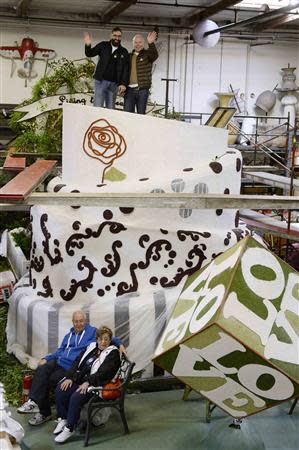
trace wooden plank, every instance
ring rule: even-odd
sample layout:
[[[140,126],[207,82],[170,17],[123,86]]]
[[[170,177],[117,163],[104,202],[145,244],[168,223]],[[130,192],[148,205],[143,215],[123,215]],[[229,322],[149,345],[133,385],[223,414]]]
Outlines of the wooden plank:
[[[47,177],[52,170],[55,165],[57,161],[47,160],[38,160],[30,166],[25,169],[0,189],[0,199],[7,200],[18,200],[18,201],[26,199],[29,194]]]
[[[3,165],[3,169],[10,171],[14,171],[19,172],[25,169],[26,165],[26,158],[22,157],[15,157],[8,155],[7,156]]]
[[[284,14],[284,15],[277,18],[275,18],[271,20],[263,22],[252,28],[254,32],[258,32],[273,28],[276,28],[281,26],[292,21],[298,20],[299,16],[299,14]],[[295,23],[294,26],[296,26]]]
[[[285,189],[290,187],[290,180],[292,180],[288,177],[278,175],[264,172],[246,172],[242,175],[247,179],[269,185],[269,186],[278,187]],[[294,188],[299,188],[299,180],[295,179],[294,178],[293,183]]]
[[[222,11],[222,10],[226,8],[234,5],[240,3],[241,0],[221,0],[201,11],[193,14],[187,18],[189,24],[192,25],[204,19],[206,19],[215,14]]]
[[[156,208],[176,208],[213,209],[299,209],[299,196],[291,196],[237,195],[215,194],[209,194],[167,193],[162,194],[158,193],[127,193],[123,194],[119,193],[32,193],[24,202],[24,204],[31,205],[53,205],[76,206],[125,207]],[[7,196],[6,200],[11,201]]]
[[[17,17],[24,17],[28,16],[28,11],[30,4],[33,1],[31,0],[20,0],[16,8],[16,13]]]
[[[240,210],[240,217],[247,225],[251,226],[256,230],[260,230],[264,232],[295,241],[299,242],[299,224],[290,224],[290,228],[288,231],[288,227],[287,223],[257,212],[248,210]]]
[[[131,6],[137,3],[137,0],[122,0],[124,1],[120,1],[106,12],[102,17],[102,21],[103,23],[107,23],[111,22],[112,19],[118,16]]]

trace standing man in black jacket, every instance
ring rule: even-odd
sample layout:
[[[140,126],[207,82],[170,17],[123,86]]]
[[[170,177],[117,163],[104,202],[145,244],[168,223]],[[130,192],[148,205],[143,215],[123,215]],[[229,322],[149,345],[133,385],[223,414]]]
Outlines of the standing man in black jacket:
[[[99,59],[94,73],[95,85],[94,102],[94,106],[106,106],[106,108],[115,109],[116,94],[123,95],[128,84],[129,78],[129,55],[127,50],[121,46],[122,31],[118,26],[112,29],[110,41],[103,41],[91,48],[92,39],[88,32],[84,32],[85,52],[86,57],[93,57],[98,55]]]
[[[158,57],[158,53],[155,44],[157,37],[157,33],[153,31],[148,34],[147,38],[148,48],[144,49],[145,40],[143,36],[139,34],[135,35],[133,39],[133,45],[134,49],[130,55],[130,73],[129,84],[125,94],[124,106],[124,110],[128,112],[135,112],[135,106],[138,114],[145,114],[152,78],[152,67],[153,63]]]

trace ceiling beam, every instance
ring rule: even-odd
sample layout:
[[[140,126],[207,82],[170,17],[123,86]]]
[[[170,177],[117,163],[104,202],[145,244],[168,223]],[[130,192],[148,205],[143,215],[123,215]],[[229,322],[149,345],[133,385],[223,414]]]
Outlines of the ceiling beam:
[[[266,30],[267,29],[276,28],[283,25],[295,20],[299,20],[299,14],[287,14],[282,16],[281,16],[268,21],[263,22],[259,24],[252,28],[252,30],[257,32]]]
[[[240,3],[241,0],[219,0],[219,1],[201,11],[194,14],[193,14],[187,18],[188,24],[193,25],[193,24],[209,17],[221,11],[226,8],[234,5]]]
[[[32,0],[20,0],[16,8],[16,13],[17,17],[23,17],[28,15],[28,11],[30,4]]]
[[[123,1],[120,1],[106,12],[106,13],[101,16],[101,20],[103,23],[107,23],[111,22],[112,19],[118,16],[131,6],[137,3],[137,0],[127,0]]]
[[[246,27],[257,22],[261,23],[261,25],[264,21],[264,19],[268,19],[270,17],[280,16],[285,13],[289,12],[293,9],[299,7],[299,1],[292,5],[288,5],[288,6],[266,12],[266,13],[251,17],[251,18],[236,22],[213,29],[204,33],[204,37],[216,33],[229,29],[237,27],[241,27],[245,26]]]

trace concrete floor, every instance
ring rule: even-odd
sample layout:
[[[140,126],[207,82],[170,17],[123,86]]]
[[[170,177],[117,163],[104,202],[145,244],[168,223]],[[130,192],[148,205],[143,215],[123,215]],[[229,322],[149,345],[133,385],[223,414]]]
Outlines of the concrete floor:
[[[205,450],[263,450],[299,450],[299,406],[296,407],[292,416],[287,415],[292,402],[285,403],[256,415],[248,418],[244,421],[240,430],[229,428],[232,419],[226,415],[218,408],[213,411],[211,424],[205,423],[205,401],[192,391],[188,400],[184,402],[182,398],[183,390],[172,390],[160,392],[129,395],[126,400],[127,419],[131,433],[124,436],[122,425],[115,411],[107,424],[103,427],[93,430],[90,441],[90,448],[101,448],[105,450],[192,450],[196,449]],[[54,427],[54,422],[49,422],[39,427],[30,427],[27,422],[29,415],[18,415],[14,409],[13,415],[24,426],[26,434],[22,446],[22,450],[44,450],[57,449],[58,445],[54,443],[52,431]],[[83,449],[83,435],[76,434],[62,446],[66,450]]]

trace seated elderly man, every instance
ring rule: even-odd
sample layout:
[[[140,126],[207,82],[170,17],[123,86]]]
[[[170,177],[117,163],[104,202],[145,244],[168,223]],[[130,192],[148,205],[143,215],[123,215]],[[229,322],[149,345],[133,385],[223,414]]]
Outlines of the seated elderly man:
[[[66,372],[71,368],[75,360],[89,344],[96,341],[96,328],[86,323],[86,316],[83,311],[75,311],[72,318],[73,326],[65,336],[60,347],[53,353],[46,356],[39,361],[38,366],[33,378],[29,394],[29,400],[18,409],[18,413],[36,413],[29,421],[29,425],[39,425],[51,419],[51,411],[49,397],[50,388],[55,388],[60,380],[65,377]],[[121,352],[126,351],[119,338],[113,337],[112,343],[118,347]]]

